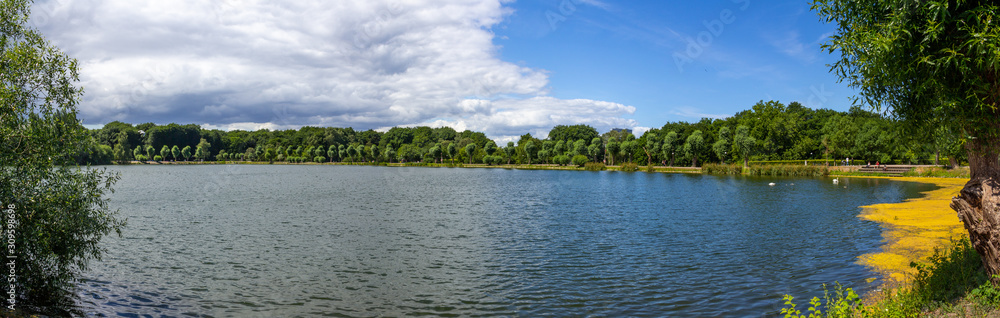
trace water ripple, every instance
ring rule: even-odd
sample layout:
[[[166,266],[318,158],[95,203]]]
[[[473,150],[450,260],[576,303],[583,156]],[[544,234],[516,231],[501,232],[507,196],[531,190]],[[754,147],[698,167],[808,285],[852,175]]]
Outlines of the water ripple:
[[[311,166],[117,166],[123,177],[111,201],[130,221],[121,238],[108,238],[101,244],[109,250],[103,262],[95,263],[80,286],[80,305],[88,315],[110,317],[360,317],[421,315],[442,317],[545,316],[774,316],[786,292],[809,298],[819,292],[820,285],[838,280],[863,292],[872,273],[854,262],[857,256],[877,249],[881,239],[878,225],[856,219],[859,205],[902,200],[925,188],[912,184],[885,181],[873,182],[852,180],[849,188],[834,187],[825,179],[772,179],[635,173]],[[219,191],[207,196],[189,185],[194,179],[215,182]]]

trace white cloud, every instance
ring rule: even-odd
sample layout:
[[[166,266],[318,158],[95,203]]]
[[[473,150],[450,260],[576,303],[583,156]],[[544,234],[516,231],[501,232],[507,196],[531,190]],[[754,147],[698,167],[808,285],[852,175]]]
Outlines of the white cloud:
[[[800,60],[804,62],[814,62],[818,57],[815,43],[806,44],[801,41],[799,33],[796,31],[788,31],[778,36],[768,33],[763,35],[775,49],[783,54]]]
[[[311,0],[280,2],[258,0],[176,1],[91,0],[87,1],[36,1],[33,20],[52,42],[80,61],[82,86],[87,90],[79,111],[88,124],[114,121],[200,123],[206,127],[239,129],[290,128],[306,125],[352,127],[363,129],[405,125],[445,125],[482,131],[497,139],[525,133],[542,134],[558,124],[588,124],[598,128],[633,127],[636,121],[621,117],[634,113],[634,107],[609,102],[580,99],[563,100],[548,96],[549,82],[545,71],[500,60],[490,29],[511,13],[502,0],[331,1]],[[586,1],[600,7],[602,2]]]
[[[632,130],[633,135],[637,137],[637,138],[640,137],[648,131],[652,129],[651,127],[642,127],[636,126],[638,127],[634,127]]]
[[[730,117],[730,115],[722,114],[714,114],[706,113],[699,109],[690,107],[678,107],[669,112],[670,114],[678,116],[683,118],[687,118],[695,121],[699,120],[703,118],[720,119],[724,119]]]

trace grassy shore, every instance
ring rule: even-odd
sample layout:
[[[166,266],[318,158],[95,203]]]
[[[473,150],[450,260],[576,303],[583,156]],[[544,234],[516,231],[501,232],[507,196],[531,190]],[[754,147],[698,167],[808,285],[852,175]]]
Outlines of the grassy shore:
[[[538,164],[499,164],[499,165],[451,163],[361,163],[333,162],[317,163],[313,162],[293,163],[274,161],[276,162],[244,161],[165,161],[161,162],[149,161],[145,162],[131,161],[131,165],[163,165],[218,164],[283,165],[361,165],[376,166],[409,167],[468,168],[493,168],[527,170],[560,170],[585,171],[587,167],[579,167],[574,165]],[[701,173],[702,169],[697,167],[675,167],[625,165],[604,166],[600,169],[595,170],[620,171],[638,171],[668,173]]]
[[[885,230],[883,234],[886,242],[881,252],[863,255],[859,259],[861,263],[871,267],[885,278],[883,286],[862,298],[852,291],[836,285],[824,286],[827,295],[822,299],[815,298],[809,301],[808,308],[802,309],[792,296],[785,296],[785,308],[780,313],[786,317],[1000,317],[1000,290],[989,283],[982,267],[980,257],[971,246],[961,222],[947,205],[968,179],[954,178],[921,178],[909,177],[888,179],[914,182],[933,183],[939,187],[919,197],[899,203],[866,206],[859,217],[881,223]]]

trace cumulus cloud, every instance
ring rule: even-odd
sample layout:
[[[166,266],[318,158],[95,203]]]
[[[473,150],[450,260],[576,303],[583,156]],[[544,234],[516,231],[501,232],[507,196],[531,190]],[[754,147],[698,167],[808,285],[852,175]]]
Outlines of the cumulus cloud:
[[[82,84],[87,92],[79,110],[86,124],[98,124],[112,121],[197,123],[216,128],[293,128],[306,125],[369,128],[421,125],[445,125],[483,131],[495,138],[547,131],[557,124],[588,124],[600,129],[635,126],[635,121],[621,117],[634,113],[633,107],[610,102],[580,99],[558,99],[548,96],[549,82],[545,71],[500,60],[491,29],[511,13],[503,0],[324,1],[308,0],[282,2],[257,0],[225,0],[213,1],[52,0],[35,2],[32,21],[58,46],[80,61]]]

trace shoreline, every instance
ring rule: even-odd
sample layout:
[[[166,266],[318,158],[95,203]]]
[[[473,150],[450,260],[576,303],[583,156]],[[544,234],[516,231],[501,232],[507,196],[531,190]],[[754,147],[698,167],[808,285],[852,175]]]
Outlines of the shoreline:
[[[936,250],[950,247],[952,240],[966,235],[966,230],[954,211],[949,206],[952,198],[958,194],[968,180],[963,178],[907,177],[877,177],[896,181],[915,182],[936,185],[938,189],[922,192],[922,197],[912,198],[896,203],[886,203],[863,206],[858,218],[876,222],[884,229],[882,233],[883,241],[881,251],[858,256],[858,263],[867,266],[882,276],[884,286],[894,286],[908,283],[918,271],[909,265],[913,262],[926,263]]]

